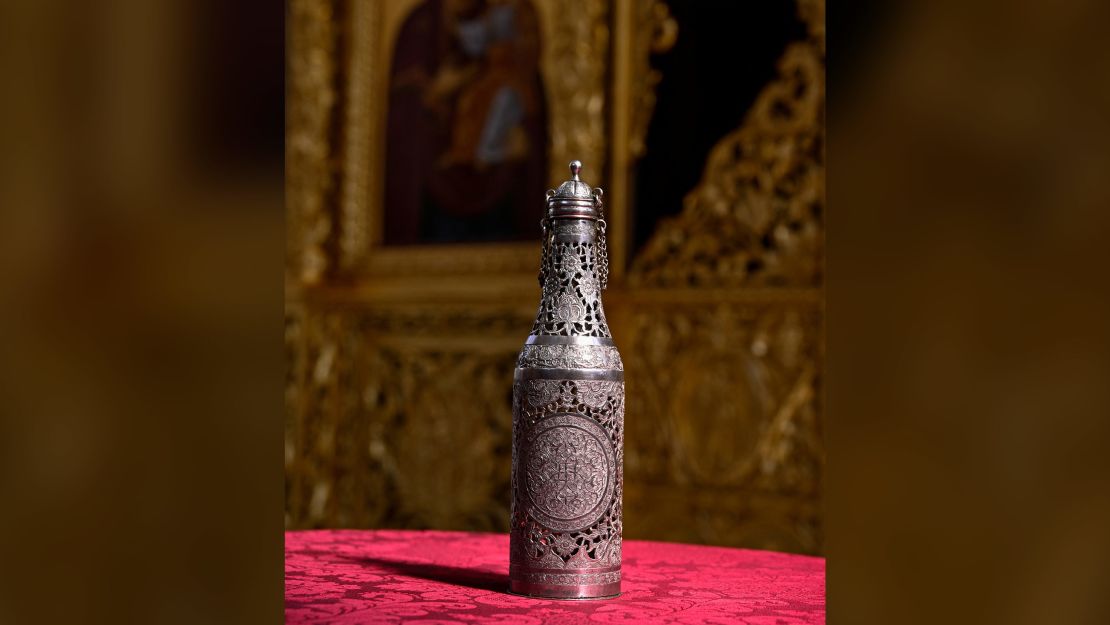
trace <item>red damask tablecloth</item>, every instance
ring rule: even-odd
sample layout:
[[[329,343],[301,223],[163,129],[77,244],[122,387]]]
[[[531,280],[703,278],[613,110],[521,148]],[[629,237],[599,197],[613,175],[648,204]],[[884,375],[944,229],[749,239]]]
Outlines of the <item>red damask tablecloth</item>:
[[[285,613],[286,623],[406,623],[414,625],[555,624],[591,623],[682,624],[727,623],[790,625],[825,623],[825,562],[822,558],[761,551],[630,540],[623,544],[622,595],[615,599],[578,601],[538,600],[508,594],[508,535],[433,531],[390,531],[322,530],[285,533]]]

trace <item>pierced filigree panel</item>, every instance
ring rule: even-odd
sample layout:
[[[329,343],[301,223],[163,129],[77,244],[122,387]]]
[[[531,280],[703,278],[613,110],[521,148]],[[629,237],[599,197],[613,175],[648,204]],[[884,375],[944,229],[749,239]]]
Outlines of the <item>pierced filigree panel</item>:
[[[600,297],[601,289],[597,266],[598,251],[595,243],[556,240],[542,261],[546,266],[541,269],[542,291],[541,304],[531,334],[543,335],[611,337]]]
[[[511,544],[525,552],[514,554],[514,561],[530,560],[537,568],[601,568],[620,565],[622,486],[623,478],[624,386],[621,382],[609,381],[540,379],[515,383],[513,391],[514,413],[521,416],[512,429],[514,449],[531,451],[526,454],[514,454],[523,465],[513,468],[513,490],[520,489],[536,504],[533,493],[545,492],[536,518],[513,506],[511,532],[524,536],[526,540],[514,540]],[[556,453],[542,454],[548,435],[552,445],[576,445],[575,450],[585,452],[581,462],[569,467],[556,461]],[[569,470],[575,471],[578,478],[570,490],[532,488],[534,482],[549,485]],[[547,493],[553,493],[557,500],[549,501]]]

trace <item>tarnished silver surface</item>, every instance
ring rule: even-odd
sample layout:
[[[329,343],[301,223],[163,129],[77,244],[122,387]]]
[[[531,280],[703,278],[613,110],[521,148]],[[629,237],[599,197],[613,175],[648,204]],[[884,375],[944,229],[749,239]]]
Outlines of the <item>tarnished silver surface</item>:
[[[510,564],[511,592],[533,596],[575,599],[612,597],[620,593],[622,525],[624,388],[623,364],[609,332],[600,295],[607,282],[608,262],[604,241],[604,215],[600,192],[580,180],[581,162],[571,162],[572,179],[548,193],[540,274],[542,293],[536,322],[520,354],[514,376],[513,409],[513,447]]]

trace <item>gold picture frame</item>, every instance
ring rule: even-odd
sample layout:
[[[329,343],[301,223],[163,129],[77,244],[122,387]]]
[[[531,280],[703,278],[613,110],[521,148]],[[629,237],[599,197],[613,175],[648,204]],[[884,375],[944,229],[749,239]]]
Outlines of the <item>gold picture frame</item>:
[[[531,274],[537,258],[535,243],[452,244],[383,246],[385,144],[389,77],[394,45],[403,21],[423,0],[348,0],[347,58],[341,183],[338,222],[338,261],[341,272],[362,277],[383,279],[469,275]],[[573,3],[566,0],[531,0],[540,20],[542,47],[540,65],[546,89],[549,133],[549,184],[554,185],[566,178],[565,164],[575,158],[587,163],[593,183],[603,187],[606,161],[609,42],[607,3]],[[543,198],[536,198],[538,224]]]

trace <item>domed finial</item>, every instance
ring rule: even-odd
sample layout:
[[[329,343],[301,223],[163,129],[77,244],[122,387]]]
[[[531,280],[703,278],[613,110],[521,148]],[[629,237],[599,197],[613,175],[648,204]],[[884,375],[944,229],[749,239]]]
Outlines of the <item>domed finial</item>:
[[[600,189],[593,189],[585,182],[580,179],[582,164],[580,160],[574,160],[569,163],[571,179],[565,181],[555,190],[549,192],[547,198],[548,218],[566,218],[595,219],[599,218],[600,194]]]

